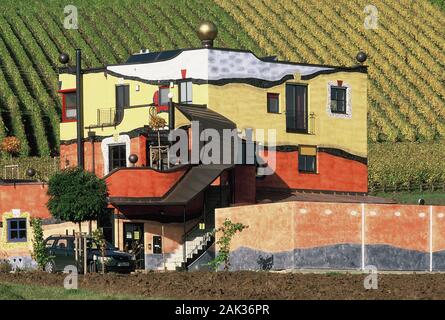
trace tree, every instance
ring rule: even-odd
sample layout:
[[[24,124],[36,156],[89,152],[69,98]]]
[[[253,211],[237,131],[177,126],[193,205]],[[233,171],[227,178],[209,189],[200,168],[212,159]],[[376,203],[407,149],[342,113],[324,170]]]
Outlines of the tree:
[[[79,168],[68,168],[57,173],[50,178],[48,188],[49,199],[47,206],[53,217],[65,221],[69,221],[75,223],[79,223],[79,230],[81,233],[81,222],[86,221],[96,220],[100,215],[104,214],[107,206],[107,187],[105,181],[99,178],[94,174],[83,170]]]
[[[218,231],[222,233],[221,237],[216,243],[219,247],[219,251],[217,257],[208,264],[216,271],[222,263],[224,265],[224,270],[228,272],[230,265],[230,247],[233,236],[237,233],[242,231],[246,228],[248,228],[248,226],[241,223],[234,223],[226,218],[221,227],[215,230],[215,235]]]
[[[33,231],[33,237],[32,241],[33,247],[33,251],[32,256],[37,263],[40,269],[43,271],[46,265],[53,257],[49,256],[46,250],[42,226],[42,222],[40,218],[32,218],[31,223]]]

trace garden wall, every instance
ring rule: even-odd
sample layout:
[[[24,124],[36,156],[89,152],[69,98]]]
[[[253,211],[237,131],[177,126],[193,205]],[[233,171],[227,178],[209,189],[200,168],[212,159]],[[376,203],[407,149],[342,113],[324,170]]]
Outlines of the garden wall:
[[[48,199],[47,191],[48,185],[40,182],[20,182],[12,183],[0,183],[0,259],[8,259],[14,267],[21,268],[34,268],[36,265],[31,257],[33,233],[30,223],[32,218],[50,219],[51,216],[46,206]],[[26,219],[26,240],[16,242],[8,240],[8,219],[13,219],[18,218]],[[73,230],[78,231],[78,225],[68,222],[64,223],[52,223],[43,225],[44,238],[54,234],[72,234]],[[88,230],[88,221],[82,224],[83,230]],[[93,221],[93,230],[97,224]]]
[[[336,203],[303,202],[276,203],[216,209],[216,228],[220,227],[226,218],[250,226],[233,237],[231,248],[231,268],[235,270],[304,269],[362,269],[371,264],[381,270],[445,271],[445,207],[431,206]]]

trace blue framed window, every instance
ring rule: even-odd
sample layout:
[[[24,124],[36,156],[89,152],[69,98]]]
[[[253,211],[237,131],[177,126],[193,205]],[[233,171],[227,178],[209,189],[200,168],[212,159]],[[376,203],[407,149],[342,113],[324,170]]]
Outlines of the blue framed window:
[[[11,242],[26,242],[27,240],[27,236],[26,219],[24,218],[20,218],[18,219],[8,219],[7,221],[8,233],[8,241]]]

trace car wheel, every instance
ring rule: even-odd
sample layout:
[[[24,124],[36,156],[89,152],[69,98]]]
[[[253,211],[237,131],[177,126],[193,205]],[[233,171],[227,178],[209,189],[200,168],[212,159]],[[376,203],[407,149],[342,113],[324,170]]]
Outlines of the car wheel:
[[[55,273],[55,265],[53,261],[48,261],[50,262],[47,262],[44,268],[45,272],[50,273]]]

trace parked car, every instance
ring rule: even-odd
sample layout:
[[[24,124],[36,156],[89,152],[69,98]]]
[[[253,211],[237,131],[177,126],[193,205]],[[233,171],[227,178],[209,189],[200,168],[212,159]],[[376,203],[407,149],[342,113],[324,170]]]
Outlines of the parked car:
[[[106,272],[110,272],[129,273],[135,271],[135,256],[133,255],[119,250],[108,242],[106,242],[105,253],[104,258],[102,255],[99,244],[93,239],[89,237],[87,239],[87,266],[90,272],[102,271],[102,263],[104,262]],[[79,273],[83,272],[83,262],[77,265],[75,257],[75,237],[67,235],[52,235],[45,240],[45,244],[48,255],[52,257],[51,261],[48,262],[45,267],[45,271],[51,273],[63,271],[66,266],[71,265],[77,266]]]

